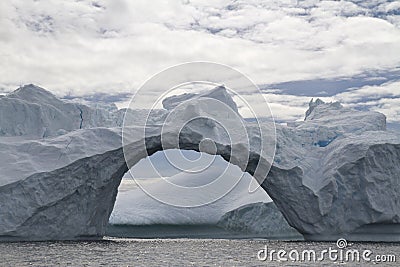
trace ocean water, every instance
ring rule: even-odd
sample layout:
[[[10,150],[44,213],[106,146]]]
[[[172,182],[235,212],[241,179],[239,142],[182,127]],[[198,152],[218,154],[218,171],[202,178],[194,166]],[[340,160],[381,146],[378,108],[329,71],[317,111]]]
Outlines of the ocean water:
[[[278,261],[277,258],[262,260],[266,247],[268,252],[281,250],[292,251],[312,250],[319,252],[330,247],[336,248],[336,242],[281,241],[261,239],[222,239],[200,238],[175,238],[153,239],[123,238],[107,237],[103,241],[46,242],[0,243],[0,266],[7,266],[398,266],[398,262],[388,262],[382,263],[359,261],[333,261],[327,258],[322,261],[312,261],[308,260],[302,261]],[[368,250],[372,251],[371,260],[376,255],[395,255],[396,259],[400,254],[400,244],[392,243],[348,243],[347,249],[362,251]]]
[[[109,225],[106,232],[106,235],[111,237],[130,238],[145,238],[149,239],[162,238],[180,238],[205,239],[209,238],[224,239],[267,239],[304,240],[296,235],[292,236],[267,236],[255,233],[239,232],[229,231],[215,225],[201,224],[203,225],[170,225],[160,224],[158,225]]]

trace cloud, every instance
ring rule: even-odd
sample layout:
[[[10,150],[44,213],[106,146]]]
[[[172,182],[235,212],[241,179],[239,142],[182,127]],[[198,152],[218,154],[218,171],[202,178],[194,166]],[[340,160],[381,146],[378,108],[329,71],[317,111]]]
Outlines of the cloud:
[[[400,122],[400,80],[394,80],[378,86],[365,86],[358,88],[354,88],[342,93],[338,94],[333,98],[351,107],[355,108],[359,108],[368,109],[380,112],[386,115],[389,122]]]
[[[356,88],[350,89],[345,92],[337,94],[335,98],[342,102],[346,103],[350,103],[365,102],[369,100],[376,100],[384,98],[400,98],[400,80],[395,80],[383,84],[378,86],[364,86],[360,88]]]
[[[214,61],[232,66],[244,72],[258,84],[276,83],[287,81],[356,75],[366,70],[385,70],[400,66],[400,28],[395,22],[397,6],[391,3],[375,5],[370,0],[367,4],[349,1],[297,1],[231,1],[221,0],[209,2],[199,1],[141,1],[115,0],[111,1],[23,0],[6,0],[0,2],[0,87],[10,90],[21,84],[34,83],[44,86],[59,95],[72,94],[108,93],[113,94],[130,92],[155,73],[174,64],[195,60]],[[380,11],[379,17],[373,12],[377,7]]]
[[[317,80],[327,78],[337,80],[367,72],[388,73],[400,66],[400,30],[399,7],[396,2],[384,1],[301,1],[283,0],[263,1],[259,0],[237,1],[220,0],[208,2],[198,0],[172,1],[157,0],[153,1],[103,0],[92,1],[42,0],[6,0],[0,2],[0,91],[13,89],[21,84],[35,83],[49,89],[60,96],[71,95],[86,95],[102,93],[113,95],[131,93],[155,73],[169,66],[189,61],[213,61],[229,65],[243,72],[258,84],[268,84],[306,80]],[[385,113],[390,121],[400,120],[398,104],[400,81],[393,80],[378,86],[363,86],[339,92],[322,88],[313,93],[309,90],[299,89],[310,93],[298,96],[288,91],[263,91],[277,120],[282,121],[301,119],[311,97],[326,90],[332,97],[322,99],[329,101],[338,100],[349,106],[360,108],[367,108]]]

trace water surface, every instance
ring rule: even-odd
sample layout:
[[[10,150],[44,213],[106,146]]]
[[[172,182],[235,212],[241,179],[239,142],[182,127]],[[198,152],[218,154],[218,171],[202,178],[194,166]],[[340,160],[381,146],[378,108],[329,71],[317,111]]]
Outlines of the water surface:
[[[336,266],[340,265],[347,266],[399,266],[395,263],[383,263],[375,264],[362,262],[342,263],[338,262],[334,263],[328,260],[321,262],[296,262],[260,261],[257,257],[257,253],[266,246],[270,249],[298,250],[305,249],[313,249],[318,251],[330,247],[336,247],[335,243],[327,242],[281,241],[249,239],[141,239],[116,238],[107,238],[103,241],[79,242],[44,242],[0,243],[0,266]],[[361,250],[370,249],[376,254],[391,254],[400,255],[400,245],[393,243],[349,243],[350,248]]]

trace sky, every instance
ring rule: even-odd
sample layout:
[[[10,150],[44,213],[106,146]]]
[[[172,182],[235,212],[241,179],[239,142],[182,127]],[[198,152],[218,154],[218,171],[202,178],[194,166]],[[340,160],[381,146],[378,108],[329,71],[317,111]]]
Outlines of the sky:
[[[87,96],[100,96],[120,102],[121,107],[136,89],[154,74],[170,66],[191,61],[210,61],[232,66],[246,75],[259,85],[269,103],[273,113],[278,121],[298,120],[302,118],[311,97],[320,97],[327,101],[340,101],[346,106],[383,112],[391,123],[400,123],[400,1],[366,0],[330,1],[304,0],[237,0],[216,0],[212,1],[186,0],[167,1],[123,0],[1,0],[0,5],[0,92],[11,91],[24,84],[34,83],[45,88],[62,97]]]

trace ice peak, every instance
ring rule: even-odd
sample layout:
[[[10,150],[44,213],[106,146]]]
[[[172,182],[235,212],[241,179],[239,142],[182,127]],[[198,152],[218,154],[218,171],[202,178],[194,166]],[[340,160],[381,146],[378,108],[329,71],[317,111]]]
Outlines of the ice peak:
[[[228,92],[224,85],[220,85],[209,91],[203,93],[197,94],[191,93],[187,93],[179,95],[176,95],[165,98],[162,102],[164,108],[168,110],[170,110],[174,108],[181,103],[188,100],[200,98],[212,98],[220,101],[224,103],[234,110],[234,111],[238,112],[238,109],[236,104],[233,100],[231,96]]]
[[[224,85],[220,85],[210,91],[200,95],[200,97],[207,97],[216,99],[226,104],[233,109],[233,110],[238,111],[238,108],[236,104]]]
[[[18,98],[24,100],[28,102],[37,103],[48,103],[48,104],[56,102],[60,102],[60,100],[54,95],[50,92],[41,87],[38,86],[33,84],[28,84],[20,87],[8,95],[10,97]]]
[[[309,103],[309,107],[307,111],[306,112],[304,121],[305,120],[312,120],[315,115],[314,113],[318,112],[316,111],[318,110],[322,112],[328,110],[338,110],[343,108],[343,106],[338,102],[325,103],[324,101],[319,98],[318,98],[314,101],[313,97]]]
[[[14,91],[15,93],[20,92],[28,92],[26,91],[33,92],[39,92],[51,94],[50,92],[41,87],[34,84],[27,84],[20,87]]]
[[[306,112],[304,121],[305,120],[306,120],[315,108],[317,106],[323,104],[325,104],[325,102],[318,98],[317,98],[314,103],[314,99],[313,97],[309,103],[309,107],[307,111]]]

